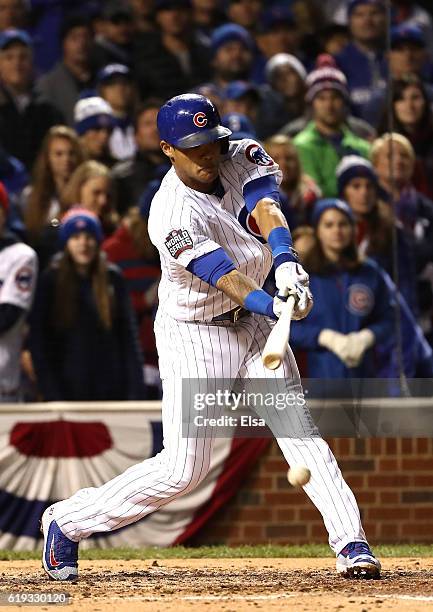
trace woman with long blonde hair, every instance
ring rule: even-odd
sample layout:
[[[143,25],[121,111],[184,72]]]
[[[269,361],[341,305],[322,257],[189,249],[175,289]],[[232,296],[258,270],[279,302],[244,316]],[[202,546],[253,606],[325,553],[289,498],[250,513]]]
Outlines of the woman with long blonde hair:
[[[101,223],[105,235],[109,235],[114,231],[118,224],[119,218],[115,208],[114,200],[113,183],[110,169],[100,162],[93,160],[89,160],[84,162],[77,167],[71,176],[62,194],[62,205],[65,210],[77,205],[88,210],[97,216]]]
[[[31,240],[37,237],[43,229],[53,218],[57,218],[62,212],[61,198],[62,192],[65,186],[76,167],[80,165],[85,158],[77,135],[70,127],[59,125],[51,128],[46,135],[34,166],[32,185],[26,189],[23,195],[24,221]]]

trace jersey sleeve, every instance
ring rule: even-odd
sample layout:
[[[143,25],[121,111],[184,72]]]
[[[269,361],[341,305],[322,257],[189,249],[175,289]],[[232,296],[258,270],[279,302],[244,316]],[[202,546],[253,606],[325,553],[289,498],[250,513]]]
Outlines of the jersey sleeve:
[[[220,245],[215,242],[207,235],[205,219],[202,219],[199,213],[189,206],[184,206],[180,215],[175,215],[169,222],[162,223],[155,234],[150,238],[157,248],[161,256],[172,264],[177,264],[185,268],[194,260],[220,248]]]
[[[0,304],[12,304],[21,308],[26,311],[30,310],[33,299],[37,277],[37,257],[35,252],[29,246],[20,243],[11,255],[11,260],[8,273],[2,284],[0,291]]]
[[[250,182],[262,177],[272,175],[274,176],[278,185],[280,185],[282,178],[282,174],[277,163],[270,157],[259,143],[253,140],[247,139],[243,139],[238,145],[233,153],[232,160],[239,178],[242,190]]]

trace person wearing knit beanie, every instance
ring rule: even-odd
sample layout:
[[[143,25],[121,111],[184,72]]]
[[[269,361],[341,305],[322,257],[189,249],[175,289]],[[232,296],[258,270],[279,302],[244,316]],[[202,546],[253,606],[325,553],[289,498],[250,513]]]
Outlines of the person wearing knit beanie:
[[[309,74],[306,80],[307,89],[306,98],[310,108],[311,120],[302,131],[298,133],[294,140],[304,171],[315,180],[325,197],[336,197],[338,192],[335,170],[343,156],[356,154],[364,157],[368,156],[370,146],[367,141],[357,136],[350,128],[347,121],[348,115],[348,92],[345,76],[336,66],[332,57],[324,54],[318,58],[316,69]]]
[[[305,98],[305,82],[307,71],[299,59],[294,55],[287,53],[277,53],[268,60],[264,69],[267,82],[261,86],[262,104],[257,123],[257,131],[259,139],[264,140],[284,130],[287,126],[303,117],[306,105]]]
[[[378,184],[378,177],[370,161],[359,156],[355,155],[350,155],[343,158],[336,169],[338,192],[339,197],[343,197],[344,190],[350,181],[355,178],[364,178],[369,179],[377,188]]]
[[[100,223],[94,214],[75,206],[62,219],[59,234],[64,247],[41,273],[32,313],[28,344],[37,378],[38,390],[44,401],[99,401],[129,399],[139,400],[145,398],[142,364],[134,316],[120,269],[110,264],[100,248],[102,233]]]
[[[376,137],[376,131],[372,126],[362,119],[350,114],[350,94],[345,74],[338,68],[335,59],[328,53],[324,53],[317,56],[315,67],[302,81],[303,91],[306,91],[303,102],[305,108],[300,108],[296,119],[284,126],[278,131],[291,137],[296,136],[306,125],[317,96],[327,91],[334,92],[327,97],[337,98],[336,93],[343,103],[337,103],[341,108],[341,115],[344,122],[356,136],[370,141]],[[278,74],[283,68],[274,67],[274,74]],[[285,65],[284,70],[289,69]]]
[[[350,155],[343,158],[336,169],[338,189],[338,197],[345,201],[350,207],[356,221],[356,239],[358,247],[360,253],[372,259],[392,277],[393,273],[394,258],[397,257],[399,272],[399,290],[414,314],[418,312],[417,281],[415,253],[410,235],[399,223],[395,224],[393,213],[389,203],[389,195],[379,183],[379,178],[371,162],[359,156]],[[394,243],[396,248],[396,255],[393,249]],[[430,241],[427,237],[426,244]]]
[[[347,86],[347,81],[344,73],[337,68],[330,56],[323,54],[317,59],[317,68],[308,74],[306,81],[307,91],[306,96],[306,100],[309,104],[313,101],[317,94],[325,90],[333,90],[339,93],[346,102],[349,98],[349,92]]]
[[[96,96],[90,96],[79,100],[74,107],[74,128],[78,134],[83,148],[87,157],[101,162],[111,167],[115,161],[110,153],[109,146],[110,138],[115,125],[115,120],[111,106],[102,97]]]
[[[299,77],[303,81],[305,81],[307,74],[306,69],[298,58],[292,54],[284,53],[278,53],[270,58],[265,65],[265,75],[268,82],[271,82],[275,75],[275,71],[286,66],[290,67]]]
[[[334,209],[342,213],[346,216],[349,221],[351,225],[354,225],[355,219],[352,211],[349,205],[344,201],[340,199],[336,198],[327,198],[318,200],[314,207],[311,220],[314,227],[317,227],[321,217],[327,210]]]
[[[97,216],[83,208],[78,207],[70,210],[64,217],[60,226],[59,237],[60,243],[63,249],[71,237],[83,232],[87,233],[95,239],[98,244],[102,243],[103,236],[101,224]]]

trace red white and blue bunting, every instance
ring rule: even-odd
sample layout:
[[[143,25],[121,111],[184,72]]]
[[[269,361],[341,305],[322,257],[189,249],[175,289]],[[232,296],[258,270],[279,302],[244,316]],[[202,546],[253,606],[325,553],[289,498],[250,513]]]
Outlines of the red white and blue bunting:
[[[154,455],[162,449],[162,427],[159,403],[126,404],[107,404],[88,406],[61,404],[0,406],[0,549],[21,550],[33,550],[41,546],[39,522],[44,509],[53,502],[68,497],[81,488],[101,485],[133,465]],[[97,535],[82,542],[82,547],[149,546],[167,546],[185,542],[210,520],[212,515],[234,495],[257,459],[268,446],[269,439],[250,438],[216,439],[209,474],[194,491],[175,500],[139,522],[104,536]]]

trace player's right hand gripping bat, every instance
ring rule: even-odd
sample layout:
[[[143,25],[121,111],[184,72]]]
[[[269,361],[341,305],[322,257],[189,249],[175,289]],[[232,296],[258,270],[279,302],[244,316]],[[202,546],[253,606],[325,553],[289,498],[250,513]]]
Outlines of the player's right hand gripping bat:
[[[281,315],[271,331],[265,345],[262,357],[262,361],[266,368],[273,370],[278,368],[281,364],[287,349],[290,333],[291,318],[295,304],[295,298],[292,294],[283,305]]]

